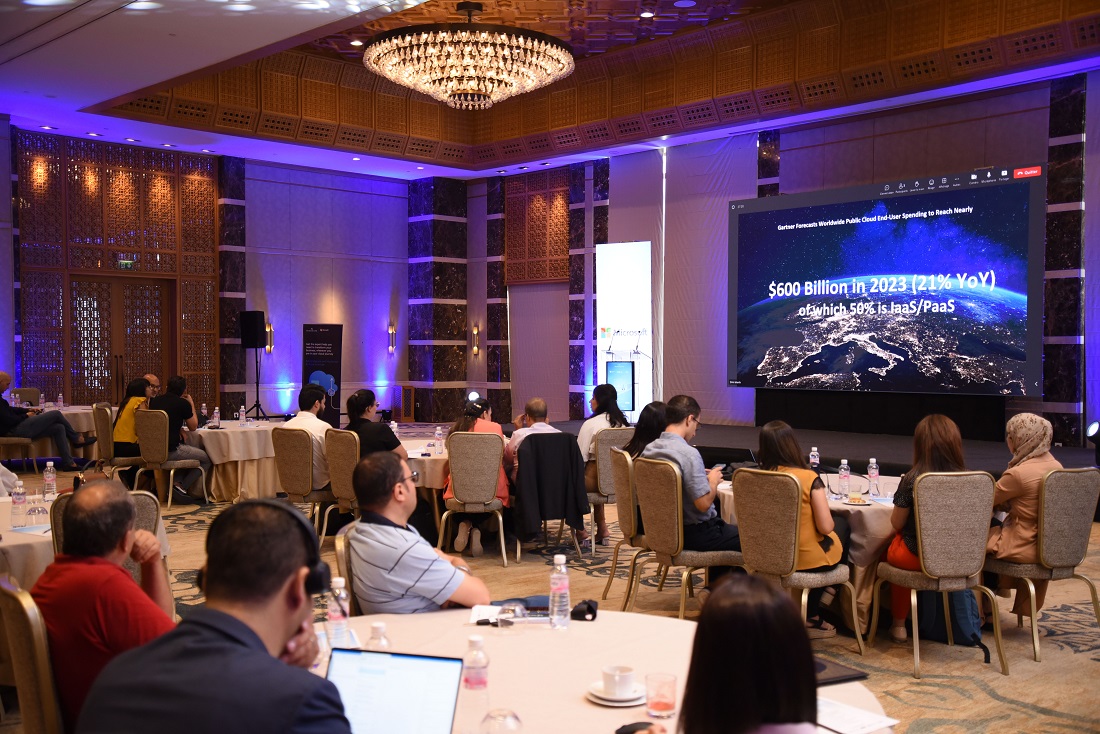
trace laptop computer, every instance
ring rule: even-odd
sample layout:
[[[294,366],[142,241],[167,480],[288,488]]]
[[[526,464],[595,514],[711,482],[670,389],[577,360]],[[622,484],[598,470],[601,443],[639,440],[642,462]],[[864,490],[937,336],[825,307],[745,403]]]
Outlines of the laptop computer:
[[[423,734],[451,734],[461,682],[462,659],[345,649],[332,649],[326,677],[338,688],[353,733],[414,731]]]

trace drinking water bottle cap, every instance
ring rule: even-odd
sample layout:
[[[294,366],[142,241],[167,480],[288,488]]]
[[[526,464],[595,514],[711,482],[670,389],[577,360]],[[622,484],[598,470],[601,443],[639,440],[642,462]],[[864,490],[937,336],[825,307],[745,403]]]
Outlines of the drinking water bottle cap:
[[[46,466],[47,468],[51,468],[54,467],[54,462],[52,461],[47,461]]]
[[[815,446],[814,445],[811,449],[811,452],[817,452],[818,450],[819,449]]]
[[[383,636],[386,631],[386,622],[375,622],[371,624],[372,636]]]
[[[877,463],[877,462],[876,458],[872,457],[870,459],[870,463],[875,464],[873,463]]]
[[[848,463],[846,459],[842,459],[841,461],[841,465],[843,466],[848,464],[846,463]]]
[[[331,585],[333,589],[340,589],[345,588],[346,583],[345,578],[341,577],[333,577],[331,580]]]
[[[554,565],[564,565],[566,561],[564,554],[555,554],[553,559]]]
[[[468,637],[468,641],[471,648],[477,648],[479,649],[483,647],[484,639],[481,635],[472,635]]]

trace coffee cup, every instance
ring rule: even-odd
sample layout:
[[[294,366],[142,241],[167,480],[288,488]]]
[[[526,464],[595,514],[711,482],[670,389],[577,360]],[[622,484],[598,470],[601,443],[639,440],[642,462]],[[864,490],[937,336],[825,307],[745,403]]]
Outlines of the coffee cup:
[[[633,668],[626,666],[613,665],[603,668],[603,690],[605,696],[616,698],[626,697],[632,693],[634,688],[634,672]]]

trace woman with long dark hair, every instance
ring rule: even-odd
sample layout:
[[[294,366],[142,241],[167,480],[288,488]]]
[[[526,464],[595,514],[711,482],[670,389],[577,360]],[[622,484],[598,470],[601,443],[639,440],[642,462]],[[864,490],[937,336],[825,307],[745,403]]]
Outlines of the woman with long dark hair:
[[[588,493],[598,493],[598,473],[596,467],[596,446],[595,437],[598,432],[606,428],[630,426],[627,419],[617,404],[617,391],[612,384],[602,384],[595,387],[589,403],[593,415],[582,424],[577,438],[581,454],[585,461],[585,486]],[[602,545],[610,545],[610,534],[605,518],[604,505],[598,504],[593,507],[597,531],[595,542]],[[579,541],[587,540],[587,534],[582,530],[576,530]]]
[[[661,401],[654,401],[643,408],[639,415],[632,438],[622,449],[633,458],[638,458],[647,445],[658,438],[668,425],[666,414],[667,405]]]
[[[505,441],[501,424],[492,421],[492,407],[487,399],[480,397],[476,399],[466,402],[463,413],[456,421],[448,433],[463,432],[472,432],[493,433]],[[469,543],[472,555],[479,556],[483,553],[480,528],[473,526],[472,515],[462,514],[458,519],[460,520],[454,543],[455,552],[461,553]],[[508,479],[501,463],[495,497],[500,500],[505,508],[509,508],[510,504]],[[447,477],[444,499],[450,499],[454,497],[451,485],[451,476]],[[510,513],[504,513],[507,522],[506,529],[510,524]]]
[[[357,433],[360,441],[360,459],[376,451],[391,451],[404,460],[408,459],[407,451],[387,424],[378,422],[376,417],[378,405],[374,392],[368,389],[361,389],[349,396],[346,402],[346,406],[349,422],[345,429]]]
[[[886,561],[893,566],[908,570],[921,571],[915,521],[913,513],[915,480],[922,474],[930,472],[948,472],[965,471],[961,434],[956,424],[945,415],[933,414],[922,419],[915,429],[913,441],[913,463],[910,471],[903,475],[893,499],[894,507],[891,516],[891,524],[897,533],[887,550]],[[907,639],[906,621],[911,613],[910,589],[891,583],[891,608],[893,619],[890,634],[894,641],[904,643]]]
[[[149,399],[154,396],[154,390],[148,379],[142,377],[131,380],[128,384],[124,395],[119,403],[113,426],[112,435],[115,457],[140,457],[140,450],[137,441],[135,418],[135,410],[147,408]],[[131,467],[119,472],[119,479],[131,488],[138,467]]]
[[[831,514],[823,484],[815,472],[810,469],[791,426],[783,421],[771,421],[762,427],[759,438],[758,460],[761,469],[791,474],[799,483],[801,490],[798,548],[796,571],[827,571],[846,561],[849,531],[846,519]],[[821,618],[819,612],[820,602],[825,588],[810,590],[807,605],[807,631],[812,638],[831,637],[835,635],[835,628]]]

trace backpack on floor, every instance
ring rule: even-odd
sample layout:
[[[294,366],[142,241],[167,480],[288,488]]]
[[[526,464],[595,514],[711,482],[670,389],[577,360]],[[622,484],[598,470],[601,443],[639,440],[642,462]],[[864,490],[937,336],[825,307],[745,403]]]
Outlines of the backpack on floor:
[[[978,604],[973,592],[969,590],[948,592],[948,605],[950,609],[953,638],[956,645],[980,647],[984,653],[986,663],[990,663],[990,652],[982,642],[982,620]],[[947,629],[941,592],[918,591],[918,626],[920,638],[947,643]]]

